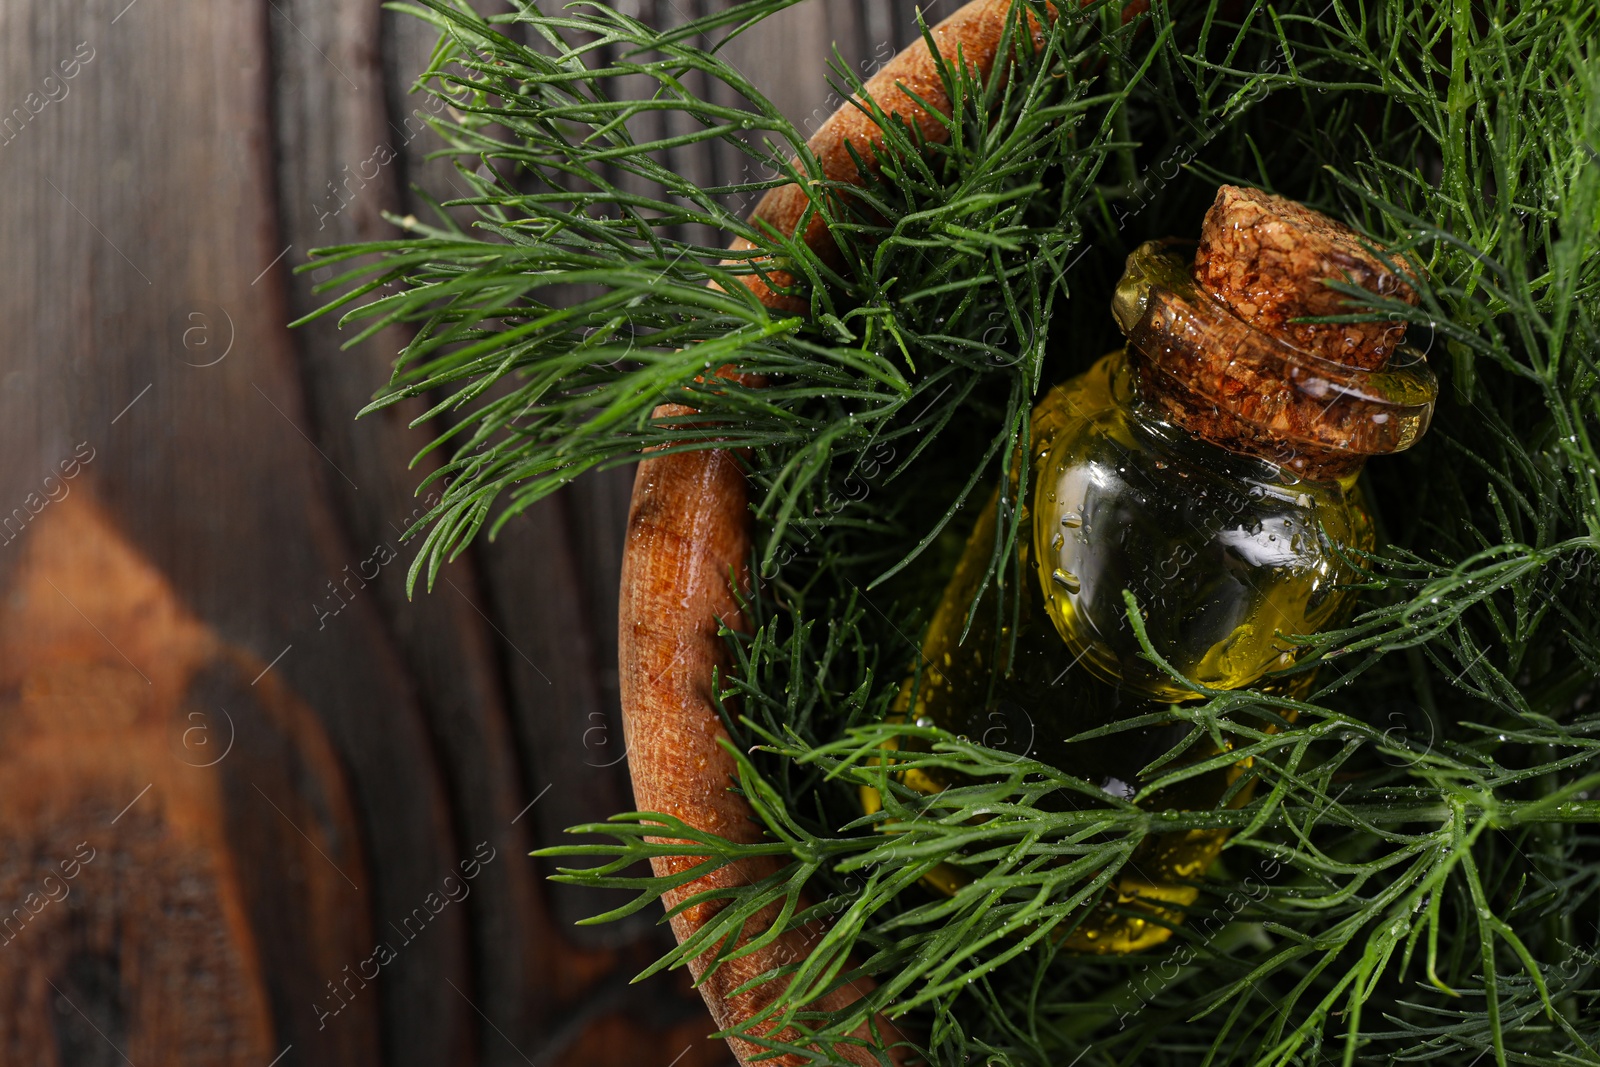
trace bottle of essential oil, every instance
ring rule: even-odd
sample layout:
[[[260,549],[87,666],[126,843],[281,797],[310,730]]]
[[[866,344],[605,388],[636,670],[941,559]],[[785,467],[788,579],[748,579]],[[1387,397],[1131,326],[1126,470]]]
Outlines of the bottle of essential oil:
[[[901,696],[906,717],[1043,761],[1099,785],[1106,794],[1131,799],[1142,786],[1139,772],[1191,729],[1159,714],[1197,693],[1148,661],[1128,620],[1124,589],[1133,591],[1152,648],[1185,679],[1209,689],[1244,688],[1293,665],[1300,647],[1285,638],[1340,625],[1352,609],[1353,557],[1373,546],[1373,527],[1356,478],[1366,457],[1407,449],[1427,429],[1437,385],[1420,354],[1404,346],[1403,323],[1303,323],[1307,317],[1349,314],[1348,297],[1324,284],[1330,278],[1413,304],[1417,298],[1395,269],[1401,261],[1372,252],[1352,230],[1297,203],[1256,191],[1224,186],[1206,217],[1192,266],[1172,243],[1149,242],[1130,255],[1112,309],[1128,345],[1047,394],[1033,412],[1031,481],[1019,538],[1020,586],[997,619],[993,591],[977,596],[996,538],[995,506],[985,508],[935,611],[923,644],[923,665]],[[1080,952],[1131,952],[1164,942],[1226,838],[1221,831],[1190,831],[1149,837],[1121,871],[1102,904],[1066,941]],[[1237,765],[1200,776],[1143,803],[1162,809],[1215,808],[1241,772]],[[1100,725],[1149,715],[1151,725],[1090,740],[1068,740]],[[929,878],[942,891],[952,892],[971,874],[948,864]],[[909,771],[902,781],[930,793],[954,783],[931,773]],[[1270,691],[1296,691],[1310,679],[1303,673]]]

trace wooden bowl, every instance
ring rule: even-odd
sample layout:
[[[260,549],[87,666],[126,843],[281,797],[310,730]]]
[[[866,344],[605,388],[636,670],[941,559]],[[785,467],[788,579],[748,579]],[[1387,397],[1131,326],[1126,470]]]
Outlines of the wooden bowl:
[[[734,589],[747,590],[751,529],[745,478],[737,459],[725,451],[695,451],[644,459],[639,465],[631,502],[621,580],[619,662],[622,709],[637,810],[671,815],[698,829],[743,843],[760,839],[763,830],[745,799],[729,791],[736,765],[718,742],[727,736],[713,700],[713,671],[729,667],[719,625],[742,626]],[[926,40],[919,40],[897,55],[864,86],[881,109],[918,129],[926,142],[940,142],[948,134],[934,111],[948,116],[951,105]],[[768,1004],[779,990],[760,987],[736,996],[731,991],[763,972],[804,958],[821,930],[790,930],[758,953],[726,963],[699,986],[719,1028],[736,1027]],[[1012,0],[973,0],[930,31],[939,53],[953,60],[958,54],[985,79],[992,72]],[[866,179],[845,147],[848,142],[872,169],[882,133],[866,112],[853,100],[841,106],[807,143],[828,179],[859,184]],[[805,190],[793,184],[768,191],[751,216],[792,235],[809,202]],[[698,891],[759,881],[779,868],[777,859],[729,865],[663,898],[669,908]],[[879,1063],[875,1050],[894,1044],[898,1032],[880,1016],[876,1034],[860,1033],[866,1046],[839,1046],[834,1054],[852,1063]],[[671,919],[680,944],[713,917],[720,906],[703,903]],[[774,291],[753,274],[745,283],[771,308],[803,313],[808,305]],[[868,994],[874,985],[864,978],[813,1005],[819,1009],[839,1009]],[[814,216],[803,237],[823,257],[837,254],[820,217]],[[688,868],[692,860],[668,858],[653,861],[658,876]],[[760,1050],[748,1041],[729,1042],[743,1064]],[[697,981],[712,957],[708,952],[690,964]],[[746,927],[752,937],[772,922],[772,914]],[[888,1048],[889,1059],[900,1064],[909,1055],[904,1048]],[[1030,19],[1030,30],[1036,48],[1043,30]],[[688,409],[667,407],[657,414],[682,414]],[[731,248],[741,252],[753,247],[740,239]],[[795,1056],[762,1062],[796,1064]]]

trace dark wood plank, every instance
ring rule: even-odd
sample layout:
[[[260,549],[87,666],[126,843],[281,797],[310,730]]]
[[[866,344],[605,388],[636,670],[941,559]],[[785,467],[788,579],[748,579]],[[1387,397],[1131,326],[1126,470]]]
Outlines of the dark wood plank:
[[[94,492],[116,537],[162,576],[186,611],[310,707],[348,771],[360,839],[342,842],[372,874],[344,888],[345,928],[359,931],[420,906],[462,857],[426,726],[400,660],[370,597],[357,599],[321,632],[311,606],[368,553],[342,530],[326,487],[347,477],[308,443],[300,379],[285,324],[291,310],[280,276],[269,268],[282,250],[273,211],[268,8],[139,0],[138,4],[29,5],[17,15],[28,31],[5,35],[4,99],[24,100],[41,71],[85,42],[95,55],[74,78],[72,93],[39,113],[0,156],[10,195],[0,213],[0,237],[11,254],[5,300],[21,387],[5,393],[0,432],[11,486],[28,483],[75,441],[90,441],[98,451],[74,492]],[[464,914],[446,909],[385,974],[373,995],[393,1062],[436,1064],[461,1060],[468,1046],[470,1009],[442,980],[464,981]],[[293,989],[271,999],[266,1044],[317,1027],[313,1002],[337,973],[289,975]],[[331,936],[330,924],[272,926],[297,916],[254,909],[250,924],[258,945]],[[179,996],[147,957],[130,951],[116,956],[119,979],[127,989]],[[342,1036],[297,1046],[297,1063],[373,1061],[341,1049],[346,1027],[328,1026]],[[219,838],[215,860],[243,871],[301,865],[289,855],[235,853]],[[179,868],[132,864],[155,898],[186,885]],[[150,1001],[140,999],[128,1020],[131,1034]],[[230,758],[218,766],[225,778],[247,766]],[[31,989],[45,976],[19,961]],[[167,805],[159,780],[147,800]]]
[[[0,1058],[9,1063],[151,1062],[259,1065],[295,1045],[308,1063],[372,1062],[379,1048],[378,1002],[359,975],[346,986],[347,970],[369,955],[373,942],[358,820],[333,748],[314,714],[262,660],[228,643],[191,613],[157,568],[128,542],[85,485],[40,515],[24,543],[0,616],[0,900]]]
[[[485,843],[501,858],[483,869],[465,902],[465,973],[450,991],[446,975],[418,976],[446,990],[486,1063],[514,1062],[515,1053],[495,1029],[526,1045],[552,1024],[553,1007],[524,994],[534,976],[558,965],[562,946],[543,915],[535,868],[527,859],[532,821],[517,818],[534,796],[523,783],[506,712],[492,626],[476,605],[478,576],[469,559],[447,568],[434,593],[407,600],[404,573],[416,551],[400,537],[436,495],[415,496],[416,483],[432,467],[406,468],[431,435],[407,427],[420,410],[413,404],[356,422],[354,415],[387,378],[389,362],[406,338],[393,330],[347,353],[335,321],[322,319],[294,334],[313,418],[309,431],[329,458],[355,482],[329,485],[356,544],[395,560],[357,587],[377,605],[416,689],[446,784],[455,836],[466,848]],[[396,231],[380,214],[401,208],[400,179],[434,137],[417,115],[390,116],[377,6],[361,2],[314,3],[280,0],[271,19],[277,52],[276,173],[284,241],[294,247],[280,274],[317,246],[391,237]],[[286,277],[295,314],[313,310],[323,300],[310,291],[317,274]],[[430,114],[416,97],[412,109]],[[412,59],[420,70],[427,53]]]
[[[572,539],[565,505],[556,500],[515,524],[479,579],[472,554],[447,569],[435,591],[405,602],[398,569],[373,583],[376,598],[417,680],[440,752],[462,841],[502,840],[508,859],[473,902],[472,975],[481,1063],[515,1062],[520,1050],[543,1048],[591,1012],[581,1006],[601,984],[628,977],[664,944],[648,916],[627,927],[578,929],[571,924],[598,909],[582,892],[535,884],[538,869],[522,855],[572,823],[601,819],[627,805],[619,732],[608,749],[602,715],[607,675],[615,705],[615,646],[594,648],[591,598],[609,595],[600,632],[611,637],[623,511],[607,515],[602,500],[591,528]],[[347,97],[340,80],[367,76],[321,57],[358,49],[370,27],[344,10],[350,3],[318,5],[282,3],[280,80],[311,106],[294,113],[286,100],[278,115],[280,199],[288,237],[303,236],[306,245],[393,236],[379,209],[401,209],[400,177],[424,182],[438,200],[463,193],[449,162],[422,158],[438,144],[421,119],[428,98],[404,93],[434,45],[433,32],[417,19],[402,19],[383,28],[388,90],[319,114],[314,101]],[[405,429],[414,407],[352,423],[349,417],[385,377],[389,360],[404,338],[390,334],[347,354],[335,351],[340,339],[331,323],[319,323],[297,335],[320,447],[364,488],[332,487],[350,527],[395,544],[395,513],[419,514],[408,490],[429,467],[407,472],[406,465],[429,431]],[[326,172],[336,175],[336,194],[301,205],[295,194],[327,185]],[[632,944],[642,926],[650,932],[647,954],[593,951]],[[297,310],[316,306],[303,275],[291,283]],[[508,723],[503,689],[527,712]],[[685,992],[679,1010],[698,1018],[696,998]],[[289,28],[318,46],[294,51]],[[653,1048],[655,1039],[637,1027],[632,1039]],[[414,199],[405,207],[420,214],[426,207]],[[592,542],[599,551],[574,551]]]
[[[314,305],[309,278],[289,275],[312,245],[388,235],[381,208],[422,208],[404,187],[417,180],[442,199],[464,193],[449,162],[421,159],[434,146],[405,90],[425,62],[433,31],[367,0],[195,6],[167,0],[90,0],[82,4],[16,3],[0,13],[0,155],[0,243],[9,252],[0,306],[12,331],[0,368],[0,518],[0,604],[0,923],[80,841],[107,843],[62,900],[39,911],[0,966],[0,1063],[101,1062],[116,1044],[136,1062],[266,1063],[291,1044],[293,1064],[356,1064],[728,1062],[695,995],[678,975],[625,985],[664,945],[651,914],[619,927],[572,929],[600,900],[544,884],[526,851],[632,804],[617,714],[616,585],[631,469],[591,478],[512,523],[502,539],[449,568],[435,593],[407,602],[400,585],[410,553],[396,538],[418,506],[407,464],[426,433],[406,428],[412,409],[353,423],[403,338],[390,334],[347,354],[329,323],[291,334],[283,324]],[[730,53],[796,117],[824,108],[826,49],[836,40],[852,64],[873,53],[866,42],[905,11],[818,0],[759,28]],[[706,183],[737,180],[743,157],[708,147],[673,153],[672,165]],[[723,0],[639,0],[633,13],[657,25],[678,24]],[[481,843],[495,851],[459,903],[430,907]],[[394,953],[374,981],[358,977],[381,943]],[[63,545],[100,552],[95,565],[45,554]]]

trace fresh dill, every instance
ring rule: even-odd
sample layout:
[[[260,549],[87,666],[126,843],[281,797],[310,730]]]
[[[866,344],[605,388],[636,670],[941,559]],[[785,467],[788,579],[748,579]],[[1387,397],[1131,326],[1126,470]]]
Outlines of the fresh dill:
[[[398,240],[322,251],[349,270],[326,284],[361,339],[394,322],[416,331],[373,408],[420,395],[441,433],[443,501],[425,517],[413,580],[583,471],[632,462],[645,447],[746,449],[759,539],[747,634],[728,634],[735,666],[721,684],[745,793],[770,832],[759,845],[725,842],[636,813],[577,830],[611,839],[545,853],[600,862],[562,879],[636,890],[631,910],[651,906],[672,880],[628,877],[630,864],[670,849],[722,862],[759,853],[784,860],[775,877],[723,893],[730,905],[656,967],[684,965],[773,899],[806,897],[790,920],[831,919],[809,958],[771,976],[792,1040],[768,1045],[813,1059],[877,1009],[897,1016],[933,1064],[1600,1063],[1600,800],[1600,447],[1600,60],[1593,4],[1447,0],[1161,1],[1127,24],[1104,2],[1059,17],[1037,55],[1011,54],[1008,78],[981,85],[952,63],[950,143],[928,147],[888,122],[881,178],[849,198],[817,195],[844,254],[838,266],[745,221],[741,207],[770,186],[817,173],[800,134],[715,47],[792,0],[756,0],[663,32],[599,3],[549,13],[526,0],[488,20],[459,3],[395,4],[439,26],[443,41],[420,85],[452,104],[434,128],[472,190],[473,227],[409,222]],[[1421,266],[1415,310],[1368,299],[1364,314],[1404,316],[1446,386],[1431,432],[1411,453],[1372,464],[1365,479],[1385,536],[1365,571],[1364,609],[1347,628],[1306,639],[1320,673],[1304,700],[1218,691],[1171,710],[1191,731],[1134,800],[1210,768],[1175,758],[1188,748],[1249,760],[1250,803],[1217,811],[1148,811],[987,739],[886,721],[953,550],[992,495],[1002,512],[990,581],[1008,590],[1017,518],[1011,472],[1036,395],[1117,345],[1106,303],[1125,254],[1146,238],[1192,234],[1219,181],[1261,185],[1343,217]],[[1160,951],[1121,957],[1068,956],[1057,945],[1148,833],[1221,827],[1233,832],[1187,920]],[[726,263],[711,233],[744,236],[798,277],[808,316],[770,313],[737,280],[759,263]],[[926,743],[907,759],[965,773],[974,783],[928,797],[899,784],[881,746],[909,733]],[[673,156],[710,141],[751,161],[752,181],[702,189],[673,171]],[[805,1008],[854,967],[879,977],[877,992],[839,1017]],[[925,892],[920,876],[954,858],[978,876],[950,898]],[[763,389],[704,377],[724,363],[765,376]],[[862,816],[860,787],[879,790],[885,810]],[[692,418],[652,418],[664,401],[694,407]]]

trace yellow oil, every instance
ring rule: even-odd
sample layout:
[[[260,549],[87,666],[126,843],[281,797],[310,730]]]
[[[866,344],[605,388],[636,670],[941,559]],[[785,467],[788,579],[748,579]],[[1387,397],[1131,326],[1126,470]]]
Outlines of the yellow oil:
[[[1099,785],[1108,794],[1131,799],[1142,787],[1139,771],[1182,739],[1188,725],[1170,721],[1089,740],[1068,740],[1099,725],[1150,714],[1197,695],[1145,660],[1126,616],[1123,589],[1135,592],[1152,646],[1182,675],[1213,690],[1243,687],[1293,663],[1298,648],[1284,637],[1312,633],[1341,621],[1351,605],[1351,572],[1334,546],[1371,547],[1372,525],[1353,482],[1312,482],[1181,434],[1139,412],[1120,351],[1047,394],[1033,412],[1033,501],[1023,514],[1015,626],[996,618],[992,590],[973,605],[996,540],[995,506],[985,507],[929,623],[918,680],[905,683],[898,712],[992,747],[1030,756]],[[1196,885],[1226,841],[1221,831],[1190,831],[1148,837],[1097,909],[1065,941],[1078,952],[1125,953],[1160,944],[1197,895]],[[1143,801],[1149,808],[1194,810],[1216,807],[1239,772],[1238,766],[1189,780]],[[947,864],[927,878],[934,890],[951,894],[972,875]],[[955,783],[934,773],[908,770],[903,784],[931,794]],[[862,798],[870,813],[880,806],[870,790]]]

